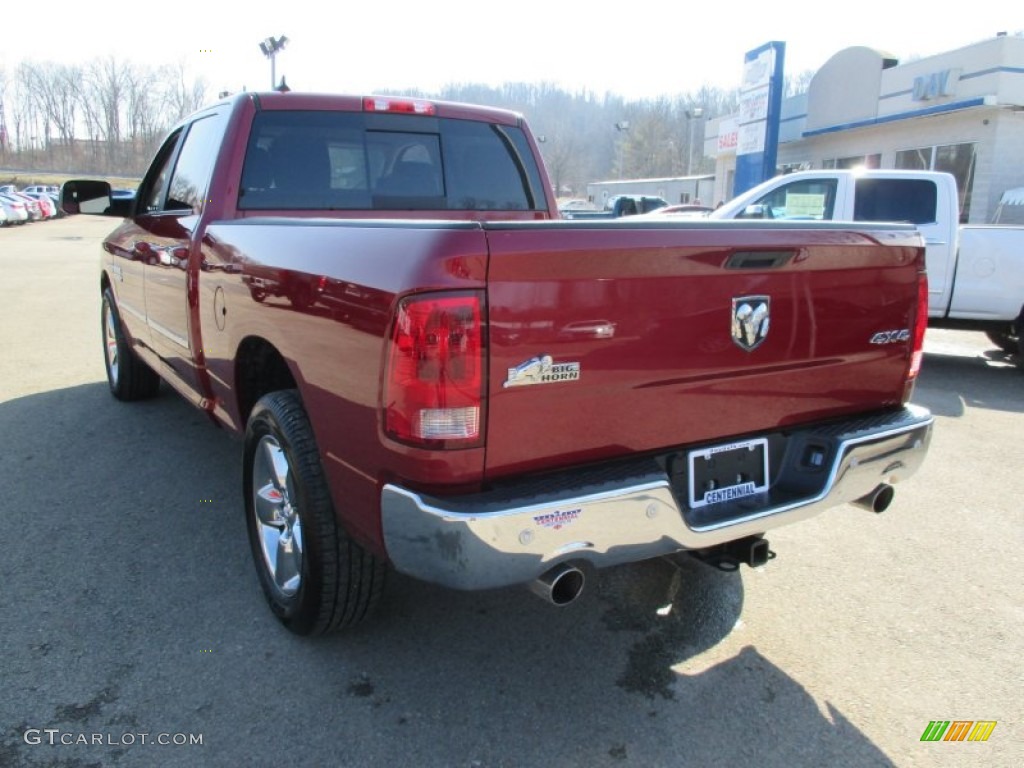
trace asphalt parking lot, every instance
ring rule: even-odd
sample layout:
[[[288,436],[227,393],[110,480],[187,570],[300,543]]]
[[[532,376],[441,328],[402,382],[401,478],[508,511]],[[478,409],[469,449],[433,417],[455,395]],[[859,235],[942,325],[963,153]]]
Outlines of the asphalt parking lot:
[[[521,588],[464,595],[394,576],[376,620],[349,634],[304,641],[281,629],[265,606],[250,560],[240,494],[241,446],[167,389],[156,400],[126,406],[111,399],[104,381],[99,328],[98,244],[112,220],[74,218],[0,230],[0,325],[6,339],[0,359],[0,618],[0,766],[554,766],[1018,766],[1024,763],[1024,556],[1024,480],[1019,443],[1024,432],[1024,376],[979,334],[929,331],[924,370],[914,399],[938,416],[931,452],[921,473],[898,487],[892,509],[879,516],[848,506],[770,536],[777,558],[761,569],[722,574],[685,557],[612,569],[574,605],[555,610]],[[987,742],[921,742],[923,732],[933,720],[997,722]]]

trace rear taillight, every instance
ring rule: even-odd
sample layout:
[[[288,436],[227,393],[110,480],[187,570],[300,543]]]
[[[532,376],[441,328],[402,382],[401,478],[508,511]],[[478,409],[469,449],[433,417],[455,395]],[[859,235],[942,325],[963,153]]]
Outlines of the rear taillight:
[[[390,340],[383,396],[385,432],[392,438],[413,444],[455,448],[475,446],[481,441],[484,388],[484,343],[482,294],[477,293],[429,294],[408,297],[399,303]]]
[[[919,374],[923,358],[923,350],[926,327],[927,327],[929,298],[927,276],[923,270],[918,277],[917,305],[915,322],[913,330],[913,339],[911,360],[908,372],[908,380],[913,381]]]

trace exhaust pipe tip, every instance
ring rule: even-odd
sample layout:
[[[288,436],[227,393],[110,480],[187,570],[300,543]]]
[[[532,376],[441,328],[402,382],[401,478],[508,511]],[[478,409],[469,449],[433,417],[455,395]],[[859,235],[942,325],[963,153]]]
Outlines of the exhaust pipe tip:
[[[869,494],[859,499],[854,503],[877,514],[886,511],[894,500],[895,490],[890,484],[881,484]]]
[[[584,574],[579,568],[569,565],[559,565],[549,570],[529,585],[530,590],[553,605],[560,607],[567,605],[577,599],[582,592],[585,582]]]

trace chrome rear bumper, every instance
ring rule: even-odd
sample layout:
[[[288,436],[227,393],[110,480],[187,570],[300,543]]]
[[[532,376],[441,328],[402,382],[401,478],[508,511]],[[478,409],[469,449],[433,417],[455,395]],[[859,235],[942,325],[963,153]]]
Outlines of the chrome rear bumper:
[[[827,508],[866,497],[882,484],[895,484],[917,471],[927,452],[934,417],[924,408],[909,406],[895,412],[827,424],[773,436],[783,457],[779,467],[772,470],[772,486],[766,493],[695,510],[688,506],[686,493],[677,493],[660,457],[528,479],[484,493],[448,498],[429,497],[389,483],[382,490],[382,520],[385,544],[394,568],[413,577],[458,589],[473,590],[530,582],[560,562],[585,560],[597,568],[638,561],[682,550],[707,548],[809,518]],[[824,447],[825,463],[805,466],[809,447]]]

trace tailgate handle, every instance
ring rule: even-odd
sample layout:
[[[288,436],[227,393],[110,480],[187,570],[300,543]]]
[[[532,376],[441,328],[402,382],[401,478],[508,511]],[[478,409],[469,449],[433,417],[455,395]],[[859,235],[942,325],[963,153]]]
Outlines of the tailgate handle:
[[[562,327],[559,333],[560,338],[581,338],[610,339],[615,336],[616,323],[605,320],[597,320],[593,321],[574,322]]]
[[[739,251],[734,253],[729,257],[724,265],[726,269],[777,269],[788,263],[796,254],[792,251]]]

